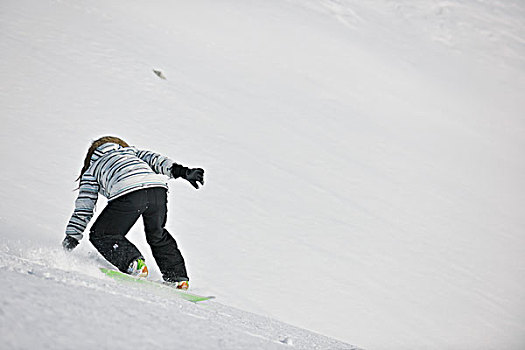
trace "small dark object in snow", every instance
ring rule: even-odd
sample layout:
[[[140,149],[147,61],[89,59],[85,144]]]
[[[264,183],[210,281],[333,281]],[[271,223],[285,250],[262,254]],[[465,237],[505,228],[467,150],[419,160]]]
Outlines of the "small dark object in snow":
[[[282,343],[288,345],[293,345],[293,343],[292,339],[288,337],[285,337],[279,341]]]
[[[157,70],[154,69],[153,72],[160,78],[165,80],[167,79],[162,72],[163,71]]]

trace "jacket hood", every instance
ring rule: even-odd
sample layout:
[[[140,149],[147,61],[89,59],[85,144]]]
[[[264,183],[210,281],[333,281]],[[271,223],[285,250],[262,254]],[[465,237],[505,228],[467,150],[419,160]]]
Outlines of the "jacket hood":
[[[118,150],[120,148],[130,147],[126,142],[119,138],[114,136],[104,136],[92,142],[92,143],[84,159],[83,167],[77,180],[80,180],[84,173],[86,172],[93,162],[99,159],[107,153]],[[97,151],[97,154],[94,152]]]
[[[108,142],[96,148],[91,157],[91,163],[93,163],[101,158],[106,155],[115,151],[123,148],[122,146],[116,143]]]

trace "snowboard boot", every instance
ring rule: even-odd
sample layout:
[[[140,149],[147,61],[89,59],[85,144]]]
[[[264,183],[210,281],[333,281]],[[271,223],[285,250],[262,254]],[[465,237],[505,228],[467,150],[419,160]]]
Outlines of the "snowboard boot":
[[[179,282],[175,282],[174,285],[176,289],[187,290],[188,290],[189,286],[189,281],[181,281]]]
[[[127,270],[127,273],[133,276],[141,278],[144,278],[148,276],[148,269],[143,258],[139,258],[137,259],[132,261],[129,266]]]
[[[180,290],[188,290],[189,286],[189,282],[187,278],[183,277],[179,277],[175,278],[171,277],[168,278],[164,277],[164,282],[165,284]]]

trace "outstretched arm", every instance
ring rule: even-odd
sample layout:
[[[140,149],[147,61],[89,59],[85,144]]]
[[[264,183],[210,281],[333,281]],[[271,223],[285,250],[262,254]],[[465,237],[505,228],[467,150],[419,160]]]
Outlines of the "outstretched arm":
[[[166,157],[150,151],[142,150],[137,150],[137,156],[148,164],[156,173],[163,174],[175,179],[180,177],[186,180],[197,189],[199,188],[198,182],[204,185],[204,170],[199,168],[191,169],[178,164]]]
[[[136,150],[137,157],[146,162],[151,168],[155,172],[159,174],[167,175],[168,176],[172,176],[170,170],[174,162],[169,158],[154,152],[149,151],[145,150]]]

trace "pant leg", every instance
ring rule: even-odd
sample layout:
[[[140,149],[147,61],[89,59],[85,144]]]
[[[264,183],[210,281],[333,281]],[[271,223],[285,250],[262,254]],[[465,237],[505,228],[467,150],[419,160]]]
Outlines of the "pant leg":
[[[146,239],[151,248],[154,257],[165,281],[174,282],[188,280],[188,277],[184,259],[175,240],[172,236],[165,228],[167,217],[167,191],[163,188],[152,188],[147,190],[148,196],[148,208],[144,211],[143,216]]]
[[[147,194],[142,192],[145,190],[139,190],[110,201],[94,223],[90,231],[90,241],[102,256],[121,271],[126,272],[131,261],[143,256],[140,252],[125,236],[140,216],[145,210],[147,206]]]

